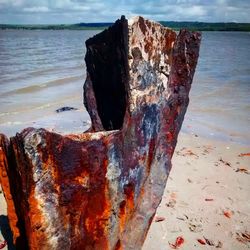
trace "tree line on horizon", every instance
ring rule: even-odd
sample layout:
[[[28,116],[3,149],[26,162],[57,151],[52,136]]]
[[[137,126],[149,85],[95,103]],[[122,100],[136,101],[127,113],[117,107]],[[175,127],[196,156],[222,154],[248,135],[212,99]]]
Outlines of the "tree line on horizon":
[[[250,31],[250,23],[236,23],[232,22],[224,23],[219,22],[217,23],[195,22],[188,22],[166,21],[159,21],[163,26],[171,28],[175,30],[179,30],[182,28],[188,29],[194,31]],[[48,25],[24,25],[4,24],[0,24],[0,29],[5,30],[3,29],[8,29],[41,30],[98,30],[107,28],[114,23],[104,22],[106,23],[84,23],[70,24]]]

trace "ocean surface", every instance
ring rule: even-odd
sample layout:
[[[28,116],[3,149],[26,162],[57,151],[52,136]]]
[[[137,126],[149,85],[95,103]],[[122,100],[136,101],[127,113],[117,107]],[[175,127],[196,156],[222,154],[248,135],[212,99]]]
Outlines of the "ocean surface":
[[[0,30],[0,133],[4,133],[10,136],[26,127],[42,127],[63,133],[84,131],[89,127],[90,119],[82,103],[83,87],[86,74],[86,69],[84,59],[85,51],[85,40],[100,31],[72,31],[68,30],[52,31]],[[194,79],[190,97],[190,104],[182,128],[183,132],[227,141],[231,140],[240,143],[250,145],[250,32],[203,32],[199,61]],[[56,113],[55,110],[64,106],[76,107],[79,110]]]

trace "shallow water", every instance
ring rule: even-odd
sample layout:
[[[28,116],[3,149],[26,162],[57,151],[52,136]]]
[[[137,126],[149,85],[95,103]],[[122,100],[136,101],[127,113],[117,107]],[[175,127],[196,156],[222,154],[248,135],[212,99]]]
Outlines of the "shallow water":
[[[183,131],[191,131],[195,133],[213,137],[225,140],[230,140],[246,144],[250,144],[250,63],[249,59],[250,43],[250,32],[203,32],[203,36],[201,45],[199,61],[194,79],[190,97],[190,104],[183,127]]]
[[[1,72],[0,81],[0,131],[9,135],[13,135],[18,131],[28,126],[49,128],[49,129],[63,132],[78,131],[84,131],[89,125],[85,123],[90,119],[82,104],[82,89],[85,78],[85,63],[84,61],[85,49],[84,41],[88,38],[96,33],[96,31],[70,31],[66,30],[60,31],[0,31],[0,68]],[[55,110],[63,106],[72,106],[78,109],[78,111],[66,112],[57,114]]]
[[[66,30],[58,31],[4,31],[0,30],[0,132],[11,136],[28,126],[43,127],[62,132],[83,131],[89,127],[89,117],[82,104],[82,87],[85,80],[86,70],[84,60],[85,48],[84,41],[99,31],[70,31]],[[191,92],[190,105],[188,109],[182,129],[185,132],[191,132],[199,135],[250,144],[250,133],[249,129],[250,119],[250,63],[249,59],[250,43],[250,33],[245,32],[203,32],[203,36],[199,60]],[[54,111],[63,106],[72,106],[79,109],[76,111],[64,112],[58,114]]]

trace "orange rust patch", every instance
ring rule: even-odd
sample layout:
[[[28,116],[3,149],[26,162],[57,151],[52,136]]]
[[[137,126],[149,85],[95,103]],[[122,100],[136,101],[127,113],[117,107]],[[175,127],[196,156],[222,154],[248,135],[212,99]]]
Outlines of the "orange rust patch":
[[[105,178],[108,162],[105,158],[100,168],[103,174],[97,173],[96,171],[95,176],[91,176],[92,182],[90,179],[90,183],[97,180],[97,176],[96,175],[100,175],[98,181],[100,185],[97,190],[93,190],[89,195],[87,210],[85,216],[85,226],[87,235],[85,245],[90,246],[94,244],[98,249],[109,249],[108,231],[107,229],[109,225],[109,219],[111,211],[111,203],[109,199],[108,192],[108,182]],[[99,179],[101,175],[103,179]]]
[[[165,36],[165,43],[163,43],[163,47],[164,46],[162,50],[165,54],[167,54],[170,60],[170,64],[172,62],[172,58],[171,60],[172,55],[173,43],[175,42],[176,38],[176,33],[172,31],[168,30]]]
[[[9,221],[10,226],[13,234],[13,241],[15,245],[17,239],[20,235],[19,229],[17,226],[18,219],[16,214],[14,202],[11,195],[10,186],[9,180],[7,174],[8,164],[6,156],[6,152],[4,150],[2,146],[0,146],[0,181],[4,194],[7,204],[7,210]],[[0,137],[0,145],[3,145],[3,138]]]
[[[30,193],[29,199],[29,211],[28,216],[30,223],[30,227],[28,228],[29,223],[26,223],[26,229],[27,233],[29,236],[28,241],[29,239],[29,245],[30,249],[41,249],[44,247],[42,246],[47,246],[47,238],[45,233],[44,232],[44,227],[46,227],[46,224],[39,208],[39,205],[36,197],[35,196],[35,191],[34,186]]]
[[[123,200],[120,205],[120,209],[119,213],[120,223],[119,222],[120,229],[120,233],[122,233],[124,231],[126,223],[127,223],[133,213],[134,209],[134,184],[130,183],[131,184],[127,184],[124,188],[124,193],[126,197],[126,200]]]

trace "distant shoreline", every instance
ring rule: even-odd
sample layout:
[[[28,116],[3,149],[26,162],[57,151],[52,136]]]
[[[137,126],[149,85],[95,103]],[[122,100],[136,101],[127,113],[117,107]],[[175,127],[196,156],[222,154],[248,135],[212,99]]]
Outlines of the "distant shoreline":
[[[250,32],[250,23],[232,23],[234,22],[226,23],[216,23],[194,22],[184,22],[164,21],[159,21],[163,26],[171,28],[175,30],[179,30],[183,28],[195,31],[243,31]],[[74,24],[65,25],[67,24],[51,25],[22,25],[4,24],[0,24],[0,30],[102,30],[108,28],[113,23],[78,23]]]

